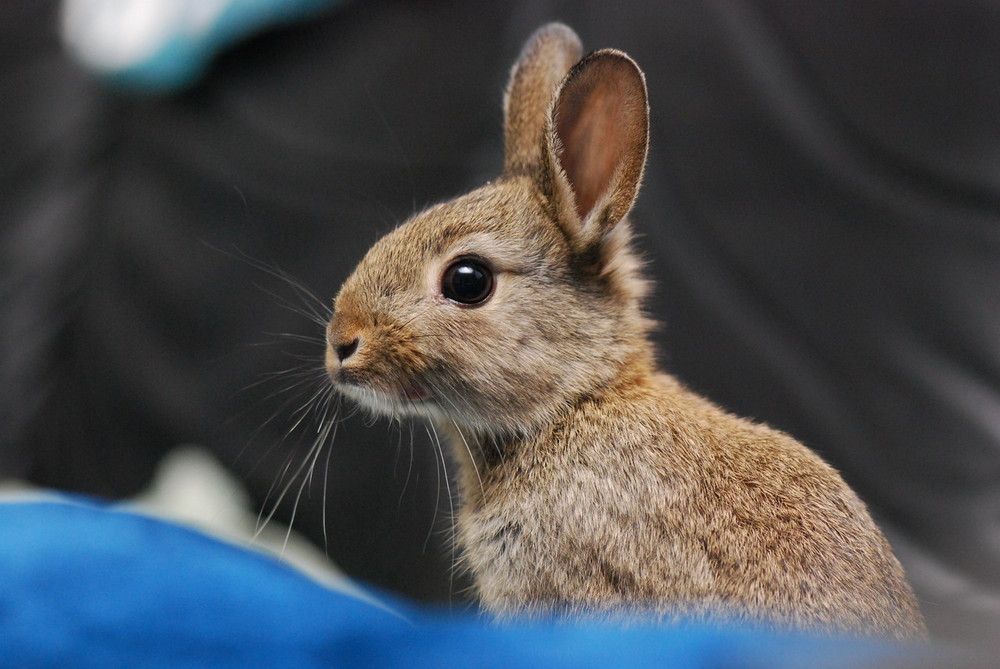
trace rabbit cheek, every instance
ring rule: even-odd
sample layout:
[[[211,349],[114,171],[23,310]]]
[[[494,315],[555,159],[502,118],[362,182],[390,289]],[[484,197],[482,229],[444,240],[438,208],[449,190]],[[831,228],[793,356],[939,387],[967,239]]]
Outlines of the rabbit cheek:
[[[418,379],[424,371],[424,365],[418,352],[405,342],[394,342],[387,347],[387,354],[381,361],[378,370],[393,394],[400,399],[408,401],[420,401],[428,399],[430,395],[426,388]]]

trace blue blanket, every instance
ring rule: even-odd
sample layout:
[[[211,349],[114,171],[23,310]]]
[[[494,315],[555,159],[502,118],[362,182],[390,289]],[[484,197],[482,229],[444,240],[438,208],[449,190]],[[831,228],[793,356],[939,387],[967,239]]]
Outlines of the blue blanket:
[[[529,623],[497,626],[475,616],[432,611],[384,597],[385,607],[328,589],[273,558],[175,525],[123,510],[72,499],[53,499],[0,504],[0,664],[6,667],[215,667],[425,667],[429,666],[522,667],[839,667],[877,664],[914,651],[867,641],[782,636],[735,628],[677,627],[616,628],[612,626]]]

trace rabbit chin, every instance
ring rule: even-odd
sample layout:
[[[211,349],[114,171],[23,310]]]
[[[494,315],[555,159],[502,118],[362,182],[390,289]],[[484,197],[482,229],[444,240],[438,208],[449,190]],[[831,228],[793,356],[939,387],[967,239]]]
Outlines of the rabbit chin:
[[[495,439],[507,437],[524,432],[525,422],[518,419],[506,422],[487,419],[470,404],[466,401],[460,401],[434,394],[422,399],[409,399],[403,393],[393,394],[367,387],[340,382],[333,385],[339,392],[374,414],[396,419],[413,417],[432,421],[440,425],[451,426],[466,433],[483,437],[489,436]],[[458,405],[464,405],[464,410],[459,410]]]
[[[345,396],[350,398],[363,407],[377,414],[389,417],[407,417],[412,416],[433,419],[443,419],[445,414],[431,396],[420,399],[414,397],[407,397],[404,393],[390,394],[383,391],[356,385],[340,383],[335,383],[336,389]]]

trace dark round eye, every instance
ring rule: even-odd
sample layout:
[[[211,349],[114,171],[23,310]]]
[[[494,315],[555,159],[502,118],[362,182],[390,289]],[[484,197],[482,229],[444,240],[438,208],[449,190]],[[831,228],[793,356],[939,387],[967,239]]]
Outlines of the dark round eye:
[[[461,258],[456,260],[445,270],[441,284],[441,292],[448,299],[461,304],[470,305],[476,305],[484,303],[492,294],[494,286],[494,276],[489,267],[482,261],[475,258]]]

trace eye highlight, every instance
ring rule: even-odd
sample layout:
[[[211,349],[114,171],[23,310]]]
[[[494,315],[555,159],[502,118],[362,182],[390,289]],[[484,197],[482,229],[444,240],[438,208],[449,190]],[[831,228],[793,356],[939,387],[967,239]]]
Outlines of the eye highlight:
[[[452,262],[446,269],[441,279],[441,292],[443,296],[452,301],[463,305],[476,306],[485,303],[492,295],[495,283],[493,271],[483,260],[475,257],[461,257]]]

